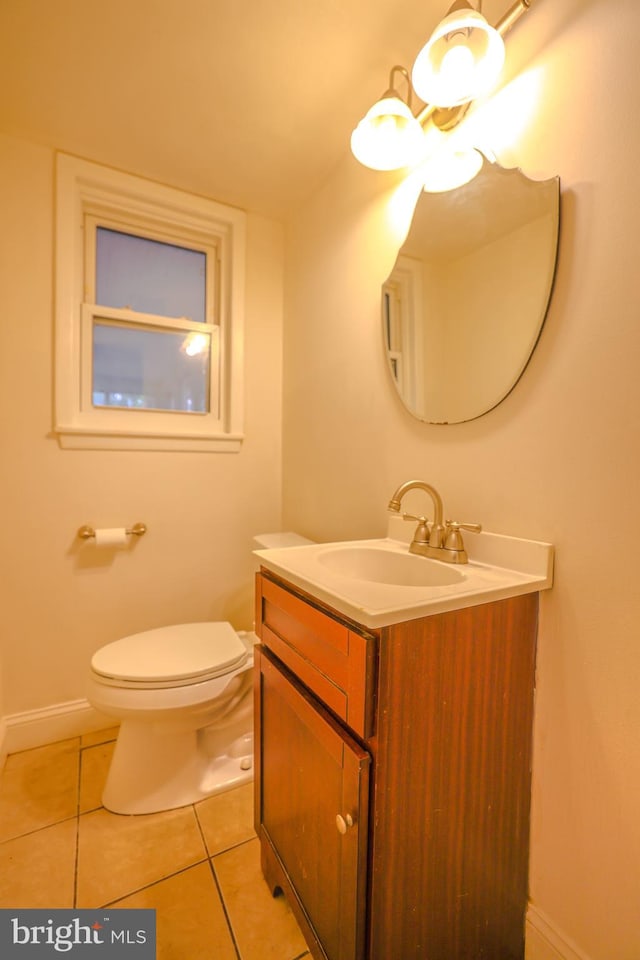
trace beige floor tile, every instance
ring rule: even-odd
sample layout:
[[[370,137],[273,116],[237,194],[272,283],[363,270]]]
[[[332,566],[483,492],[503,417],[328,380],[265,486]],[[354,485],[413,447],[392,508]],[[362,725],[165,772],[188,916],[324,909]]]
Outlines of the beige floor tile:
[[[74,885],[76,849],[77,821],[75,818],[0,844],[0,908],[10,908],[36,909],[69,908],[74,906]]]
[[[77,906],[83,908],[101,906],[121,898],[202,860],[206,854],[193,809],[189,807],[164,813],[141,816],[119,816],[102,809],[80,816]]]
[[[306,953],[306,944],[284,897],[272,897],[260,869],[259,841],[255,839],[215,857],[213,863],[242,960],[293,960]]]
[[[17,837],[76,815],[78,798],[79,754],[79,739],[75,738],[47,746],[15,754],[8,757],[0,782],[0,841]]]
[[[157,930],[157,960],[238,960],[209,863],[202,863],[183,872],[151,886],[112,905],[118,908],[155,909]]]
[[[81,747],[88,747],[114,740],[116,739],[119,730],[119,726],[114,726],[99,731],[95,731],[81,736]]]
[[[256,836],[253,825],[254,791],[253,782],[219,794],[197,804],[196,813],[204,834],[209,855],[213,855]]]
[[[98,745],[86,748],[81,751],[80,774],[80,793],[79,808],[81,814],[102,806],[102,794],[115,744],[115,740]]]

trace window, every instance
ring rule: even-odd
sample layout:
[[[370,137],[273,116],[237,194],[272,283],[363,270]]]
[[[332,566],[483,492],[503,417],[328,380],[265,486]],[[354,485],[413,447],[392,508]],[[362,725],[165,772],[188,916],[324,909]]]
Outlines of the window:
[[[56,431],[63,447],[82,448],[238,451],[242,438],[242,342],[245,214],[237,210],[61,154],[57,158],[56,277]]]
[[[421,409],[418,393],[425,388],[424,378],[418,375],[416,367],[424,362],[426,346],[423,342],[423,323],[421,319],[424,315],[422,272],[418,260],[405,256],[399,256],[390,276],[383,286],[383,326],[387,355],[392,375],[398,390],[412,409]]]

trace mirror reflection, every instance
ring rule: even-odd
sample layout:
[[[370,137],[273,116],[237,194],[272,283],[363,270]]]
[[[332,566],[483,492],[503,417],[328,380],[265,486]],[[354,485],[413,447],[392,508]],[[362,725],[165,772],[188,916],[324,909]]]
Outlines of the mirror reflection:
[[[383,331],[391,375],[405,406],[416,418],[433,423],[454,423],[474,419],[491,410],[507,396],[523,373],[540,334],[549,303],[556,263],[559,221],[559,178],[531,181],[519,169],[506,169],[485,160],[482,170],[473,181],[448,193],[432,194],[420,191],[410,229],[382,293]]]

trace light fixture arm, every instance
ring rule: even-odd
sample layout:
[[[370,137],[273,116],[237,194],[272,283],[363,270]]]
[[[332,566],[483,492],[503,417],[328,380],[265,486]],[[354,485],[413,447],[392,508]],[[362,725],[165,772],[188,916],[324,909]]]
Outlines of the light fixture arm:
[[[407,85],[407,96],[405,102],[410,109],[412,108],[412,96],[413,92],[410,78],[408,70],[404,67],[400,65],[395,65],[390,69],[389,80],[389,85],[388,89],[383,96],[383,98],[390,97],[396,97],[400,100],[397,89],[394,83],[394,73],[400,73],[404,78]]]
[[[533,0],[515,0],[512,6],[499,20],[494,27],[503,37],[520,17],[530,9]],[[472,6],[469,0],[454,0],[448,11],[450,13],[458,9]],[[483,0],[476,0],[477,4],[476,8],[479,13],[482,13]]]
[[[519,18],[528,11],[532,4],[533,0],[517,0],[512,6],[500,19],[495,25],[495,29],[503,36],[507,33]]]

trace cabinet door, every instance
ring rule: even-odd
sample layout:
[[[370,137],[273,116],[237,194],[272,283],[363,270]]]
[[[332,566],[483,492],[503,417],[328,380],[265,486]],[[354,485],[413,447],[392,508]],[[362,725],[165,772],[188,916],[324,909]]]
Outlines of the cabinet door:
[[[370,755],[358,745],[318,702],[263,648],[259,654],[258,714],[260,734],[258,766],[258,819],[262,843],[269,843],[286,876],[288,892],[292,894],[328,960],[359,960],[364,953],[369,771]]]

